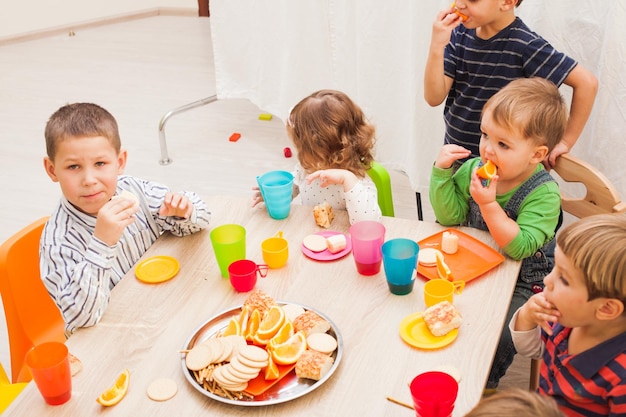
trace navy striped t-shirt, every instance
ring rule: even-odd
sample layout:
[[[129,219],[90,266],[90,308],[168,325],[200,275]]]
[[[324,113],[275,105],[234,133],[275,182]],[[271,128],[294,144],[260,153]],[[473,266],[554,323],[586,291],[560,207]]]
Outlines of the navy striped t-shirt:
[[[480,130],[480,119],[482,108],[489,98],[511,81],[519,78],[538,76],[551,81],[559,87],[577,64],[575,60],[557,51],[545,40],[526,26],[521,19],[516,18],[513,23],[488,40],[478,39],[475,29],[468,29],[461,25],[454,30],[444,53],[444,73],[454,80],[445,104],[444,117],[446,128],[444,143],[457,144],[471,150],[473,157],[479,156],[478,147],[481,135]]]

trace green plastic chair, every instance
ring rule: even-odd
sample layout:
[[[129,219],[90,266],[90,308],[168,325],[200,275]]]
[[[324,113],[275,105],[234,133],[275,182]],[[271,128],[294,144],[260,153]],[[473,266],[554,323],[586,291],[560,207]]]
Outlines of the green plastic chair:
[[[392,191],[390,177],[388,172],[384,166],[377,162],[373,162],[370,169],[367,172],[370,177],[376,186],[378,197],[378,203],[383,216],[393,217],[395,216],[392,196]]]

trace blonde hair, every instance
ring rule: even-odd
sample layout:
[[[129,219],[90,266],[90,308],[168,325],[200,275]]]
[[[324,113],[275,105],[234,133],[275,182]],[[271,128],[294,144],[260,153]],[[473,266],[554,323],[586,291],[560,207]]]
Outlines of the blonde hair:
[[[117,123],[115,119],[107,110],[93,103],[72,103],[64,106],[58,109],[49,119],[45,128],[45,135],[47,156],[52,160],[54,160],[58,144],[65,139],[69,138],[86,137],[95,137],[100,136],[108,139],[114,149],[119,153],[121,148],[121,142]]]
[[[555,400],[551,397],[528,391],[518,388],[511,388],[506,390],[500,391],[493,395],[483,399],[464,417],[564,417],[564,415],[559,409]]]
[[[374,160],[373,155],[375,129],[366,119],[360,107],[355,104],[345,93],[334,90],[320,90],[301,100],[292,110],[287,120],[287,131],[292,140],[297,151],[300,164],[306,171],[311,172],[322,169],[338,168],[348,170],[363,178]]]
[[[581,270],[584,275],[590,300],[602,297],[618,299],[626,304],[626,214],[601,214],[583,218],[565,227],[557,234],[556,243],[566,257],[570,259],[575,267]]]
[[[539,145],[546,145],[549,152],[560,142],[565,131],[568,115],[567,107],[564,100],[555,84],[545,79],[538,77],[516,79],[501,89],[488,100],[483,109],[483,114],[490,110],[493,121],[497,124],[509,130],[519,132],[523,137],[534,141]]]

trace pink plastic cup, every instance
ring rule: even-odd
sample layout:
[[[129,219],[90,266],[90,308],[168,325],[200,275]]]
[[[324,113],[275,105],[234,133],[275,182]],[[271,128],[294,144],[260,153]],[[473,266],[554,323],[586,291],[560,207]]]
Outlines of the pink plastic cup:
[[[447,417],[451,416],[458,393],[458,383],[452,376],[443,372],[431,371],[420,374],[413,379],[410,385],[410,389],[417,417]]]
[[[258,265],[253,261],[243,259],[245,260],[239,260],[234,262],[229,265],[228,270],[230,281],[234,289],[239,292],[247,292],[251,290],[255,287],[257,280],[257,274],[264,278],[267,274],[269,266],[264,264]]]
[[[352,252],[356,265],[357,271],[362,275],[376,275],[380,270],[382,259],[382,253],[381,249],[384,241],[385,232],[385,228],[380,222],[374,221],[361,221],[353,224],[349,230],[352,246]]]
[[[53,405],[59,405],[65,403],[71,398],[72,388],[71,374],[69,360],[69,353],[65,344],[58,342],[48,342],[36,346],[27,353],[26,358],[26,363],[32,374],[35,382],[46,403]]]

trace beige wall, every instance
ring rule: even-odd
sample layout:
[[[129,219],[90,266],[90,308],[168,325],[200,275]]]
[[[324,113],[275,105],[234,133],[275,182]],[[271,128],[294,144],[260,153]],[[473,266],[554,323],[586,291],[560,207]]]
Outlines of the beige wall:
[[[74,24],[81,24],[95,22],[101,20],[135,14],[143,11],[161,8],[169,8],[193,10],[197,12],[198,4],[196,0],[86,0],[0,0],[0,40],[60,28],[65,28]]]

